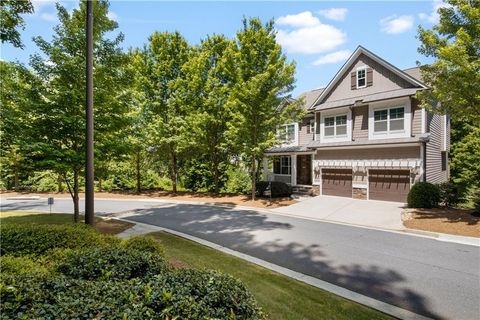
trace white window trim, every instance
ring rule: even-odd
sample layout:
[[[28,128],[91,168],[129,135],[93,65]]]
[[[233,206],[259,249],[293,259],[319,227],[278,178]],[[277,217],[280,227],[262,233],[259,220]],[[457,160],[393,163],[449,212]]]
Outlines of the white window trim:
[[[352,137],[352,111],[348,108],[343,108],[339,109],[335,109],[330,111],[321,111],[320,134],[320,142],[334,142],[351,141]],[[325,122],[325,118],[328,117],[344,116],[345,114],[347,117],[347,126],[346,131],[347,131],[346,135],[338,136],[324,136]]]
[[[395,99],[387,102],[383,102],[373,103],[369,106],[369,138],[370,140],[390,138],[407,138],[411,136],[411,104],[410,99]],[[374,132],[374,111],[383,110],[388,109],[388,116],[390,113],[390,109],[399,107],[404,107],[404,129],[402,130],[391,131],[381,132]]]
[[[298,145],[298,132],[299,128],[298,123],[285,123],[287,124],[280,125],[278,129],[277,130],[277,134],[280,135],[280,131],[282,128],[286,130],[286,126],[293,125],[294,125],[294,139],[289,143],[288,143],[285,141],[280,141],[281,146],[294,146]]]
[[[357,89],[366,88],[367,86],[367,66],[361,66],[356,69],[356,87]],[[363,86],[359,86],[359,79],[358,74],[360,70],[364,70],[365,72],[365,84]]]
[[[279,157],[280,161],[280,172],[282,172],[282,158],[285,157],[291,159],[289,160],[290,168],[290,174],[275,173],[274,170],[274,166],[273,164],[273,169],[272,171],[273,175],[278,176],[282,176],[289,177],[292,175],[293,169],[293,156],[289,155],[279,155],[276,157]]]

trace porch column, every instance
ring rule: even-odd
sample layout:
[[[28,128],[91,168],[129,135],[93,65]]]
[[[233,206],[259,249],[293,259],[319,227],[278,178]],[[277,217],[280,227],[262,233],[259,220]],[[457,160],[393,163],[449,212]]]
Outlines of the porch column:
[[[294,153],[291,157],[291,185],[294,186],[297,184],[297,155],[295,154]]]
[[[263,180],[265,181],[269,181],[269,177],[270,178],[268,174],[268,161],[267,157],[264,157],[263,160]]]

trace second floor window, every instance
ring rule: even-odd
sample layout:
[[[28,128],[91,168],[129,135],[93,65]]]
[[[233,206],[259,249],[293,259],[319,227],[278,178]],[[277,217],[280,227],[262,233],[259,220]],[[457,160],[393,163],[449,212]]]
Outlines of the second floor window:
[[[295,141],[295,124],[287,124],[289,125],[284,125],[279,127],[279,139],[284,143],[290,143],[294,141]]]
[[[383,132],[396,131],[400,131],[404,130],[404,122],[405,116],[404,111],[404,107],[394,107],[389,109],[375,110],[374,113],[374,132]]]
[[[333,116],[325,117],[324,120],[324,135],[325,137],[346,136],[347,134],[347,116],[345,115],[341,115],[337,116]]]

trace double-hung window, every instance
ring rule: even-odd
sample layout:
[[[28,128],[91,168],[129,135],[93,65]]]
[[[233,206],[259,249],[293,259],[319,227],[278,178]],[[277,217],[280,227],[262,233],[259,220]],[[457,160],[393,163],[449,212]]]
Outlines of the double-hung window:
[[[283,125],[279,127],[279,139],[284,143],[291,143],[295,141],[295,124],[286,124],[288,125]]]
[[[324,118],[324,136],[327,137],[339,137],[346,136],[347,134],[347,115],[339,115],[337,116],[329,116]]]
[[[366,79],[366,69],[364,66],[363,68],[357,69],[356,74],[357,84],[357,88],[362,88],[366,87],[367,84]]]
[[[274,157],[274,174],[289,175],[291,175],[291,156],[278,156]]]
[[[397,132],[405,130],[405,107],[393,107],[391,108],[383,109],[374,111],[374,132],[378,133]]]

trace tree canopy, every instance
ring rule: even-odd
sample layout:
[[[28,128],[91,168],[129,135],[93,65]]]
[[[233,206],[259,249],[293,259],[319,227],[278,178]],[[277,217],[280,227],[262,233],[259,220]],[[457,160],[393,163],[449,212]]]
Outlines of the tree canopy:
[[[34,8],[30,0],[24,0],[20,1],[16,0],[2,0],[0,3],[0,39],[2,43],[6,42],[10,43],[15,47],[19,48],[23,48],[23,44],[21,40],[20,33],[18,30],[19,28],[23,30],[25,29],[25,22],[21,14],[34,13]]]
[[[430,30],[420,27],[418,33],[421,44],[419,52],[427,56],[435,58],[435,63],[421,66],[421,70],[424,81],[431,86],[431,90],[422,92],[421,97],[423,102],[422,106],[428,108],[433,105],[437,105],[437,101],[441,102],[441,112],[447,112],[456,120],[468,121],[480,126],[480,0],[446,0],[447,6],[439,9],[440,22]]]

